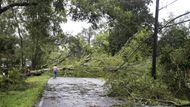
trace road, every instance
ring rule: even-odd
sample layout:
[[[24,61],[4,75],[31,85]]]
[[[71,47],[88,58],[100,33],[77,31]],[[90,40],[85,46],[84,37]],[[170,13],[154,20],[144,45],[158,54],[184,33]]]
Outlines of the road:
[[[113,107],[119,105],[121,105],[123,102],[113,98],[106,96],[106,90],[104,87],[105,81],[100,79],[90,78],[69,78],[59,77],[55,79],[52,78],[48,81],[46,89],[41,100],[37,106],[38,107]]]

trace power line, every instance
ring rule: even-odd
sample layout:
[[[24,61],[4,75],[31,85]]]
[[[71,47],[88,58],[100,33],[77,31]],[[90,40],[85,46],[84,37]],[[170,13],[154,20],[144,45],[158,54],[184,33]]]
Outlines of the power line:
[[[187,12],[176,17],[168,21],[165,25],[160,28],[160,29],[170,26],[169,24],[176,20],[177,19],[182,17],[188,14],[190,14],[190,11]]]
[[[160,8],[159,11],[165,8],[166,8],[174,3],[178,1],[179,0],[174,0],[174,1]]]
[[[174,26],[180,24],[185,23],[190,21],[190,19],[189,19],[176,23],[169,25],[165,25],[167,26],[161,27],[164,28]]]

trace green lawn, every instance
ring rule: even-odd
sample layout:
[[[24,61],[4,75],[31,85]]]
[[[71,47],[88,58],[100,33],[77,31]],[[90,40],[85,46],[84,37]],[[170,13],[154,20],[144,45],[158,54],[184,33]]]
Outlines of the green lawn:
[[[45,85],[50,77],[49,76],[48,74],[43,74],[42,76],[30,77],[26,80],[30,85],[31,86],[27,89],[23,91],[11,91],[0,93],[0,107],[31,107],[38,101],[42,94],[44,89]]]

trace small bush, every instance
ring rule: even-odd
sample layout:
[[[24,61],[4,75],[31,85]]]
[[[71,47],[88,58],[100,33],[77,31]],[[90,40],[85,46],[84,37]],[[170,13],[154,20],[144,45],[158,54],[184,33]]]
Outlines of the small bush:
[[[0,89],[1,91],[12,90],[22,90],[26,88],[26,84],[24,80],[25,80],[25,79],[20,72],[20,71],[17,70],[17,69],[13,69],[9,71],[9,75],[6,77],[4,76],[0,82]]]

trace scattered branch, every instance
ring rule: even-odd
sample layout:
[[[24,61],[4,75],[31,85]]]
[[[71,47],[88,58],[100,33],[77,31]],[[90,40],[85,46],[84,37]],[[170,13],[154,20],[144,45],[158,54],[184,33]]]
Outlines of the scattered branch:
[[[174,101],[166,100],[156,100],[159,102],[171,105],[174,105],[176,107],[189,107],[190,105],[190,103],[184,104],[180,104]]]
[[[184,104],[180,104],[174,101],[168,100],[154,99],[140,98],[134,97],[135,100],[139,100],[150,101],[152,100],[157,101],[162,104],[174,105],[176,107],[189,107],[190,105],[190,103]]]

